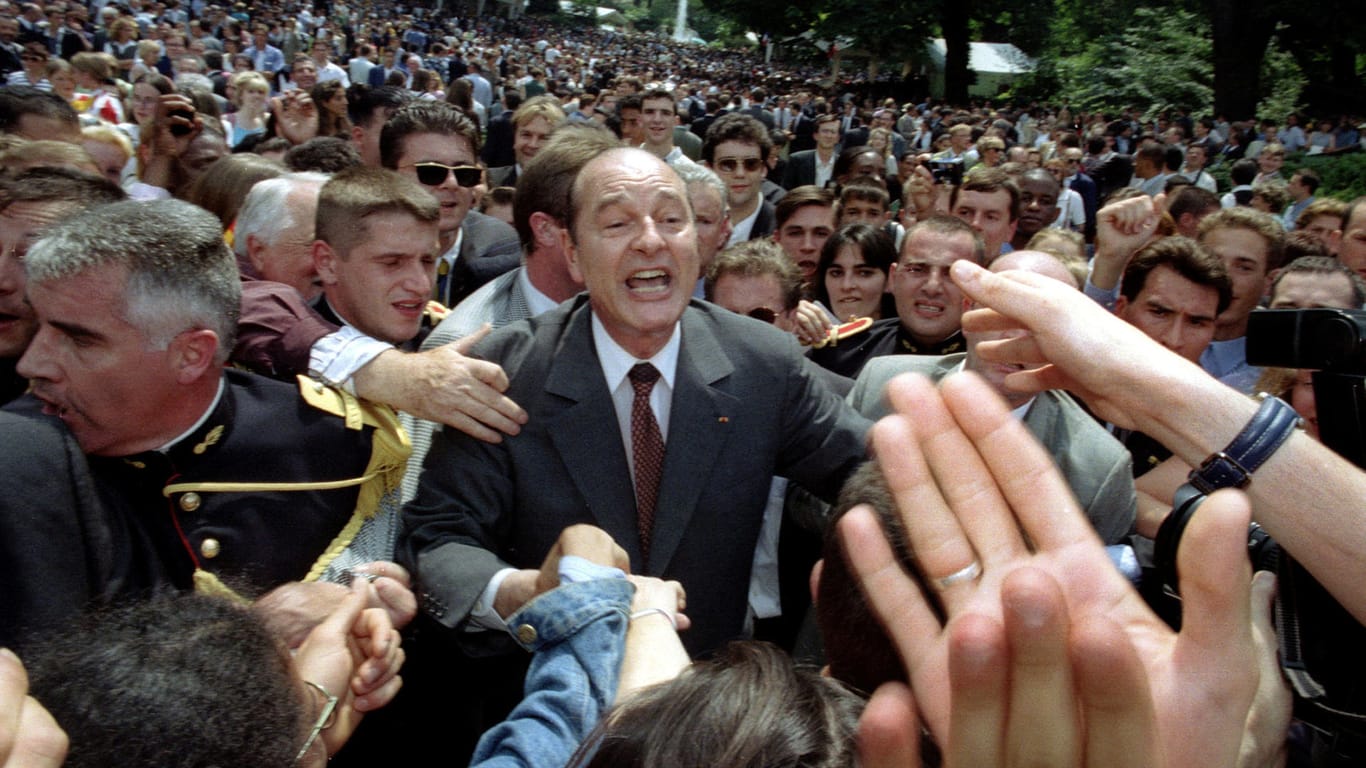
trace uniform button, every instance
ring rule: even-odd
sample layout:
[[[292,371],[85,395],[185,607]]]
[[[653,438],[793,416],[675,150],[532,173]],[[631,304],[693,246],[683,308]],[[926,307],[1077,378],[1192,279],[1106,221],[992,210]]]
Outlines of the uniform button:
[[[522,624],[517,630],[517,637],[519,641],[524,644],[532,644],[537,638],[537,631],[531,624]]]
[[[194,512],[201,506],[201,498],[197,493],[189,492],[182,495],[179,501],[179,505],[182,510],[188,512]]]
[[[207,559],[212,559],[216,557],[220,554],[221,548],[220,542],[214,538],[207,538],[202,541],[200,549],[201,555]]]

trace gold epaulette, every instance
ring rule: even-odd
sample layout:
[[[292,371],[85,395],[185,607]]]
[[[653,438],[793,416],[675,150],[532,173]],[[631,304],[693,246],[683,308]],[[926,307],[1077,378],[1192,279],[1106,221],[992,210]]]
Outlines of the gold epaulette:
[[[430,299],[427,303],[425,310],[426,317],[430,320],[431,325],[436,326],[450,314],[451,310],[439,302]]]
[[[170,498],[173,494],[193,491],[199,493],[239,493],[330,490],[360,485],[355,508],[349,520],[311,567],[303,581],[316,581],[332,561],[352,542],[366,520],[379,513],[385,497],[397,495],[411,450],[411,442],[393,410],[386,406],[359,399],[350,394],[303,376],[298,376],[301,396],[311,406],[344,419],[347,429],[360,430],[366,425],[372,426],[371,457],[362,476],[326,481],[289,483],[241,482],[173,483],[163,488],[163,497]],[[208,571],[197,570],[194,577],[196,591],[236,597],[235,593]]]
[[[865,317],[855,319],[841,325],[836,326],[831,329],[827,337],[812,345],[816,350],[827,346],[837,346],[839,341],[867,331],[875,323],[872,318]]]

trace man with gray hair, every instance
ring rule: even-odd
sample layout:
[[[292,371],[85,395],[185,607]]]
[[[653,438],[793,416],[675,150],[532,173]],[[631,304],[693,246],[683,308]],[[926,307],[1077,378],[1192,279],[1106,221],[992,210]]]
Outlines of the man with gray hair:
[[[240,268],[245,273],[291,286],[306,300],[311,301],[321,293],[322,289],[313,261],[311,249],[314,237],[319,192],[328,177],[319,173],[292,173],[255,183],[246,197],[237,217],[234,232],[234,248]]]
[[[728,243],[732,230],[725,185],[717,174],[705,166],[680,164],[674,167],[675,173],[683,180],[694,215],[701,275],[693,294],[695,298],[704,298],[704,279],[710,266],[718,254]]]
[[[241,290],[238,274],[215,217],[181,200],[112,203],[54,226],[27,254],[28,293],[39,327],[18,368],[32,383],[32,392],[14,405],[61,421],[89,460],[90,472],[110,514],[115,553],[128,558],[129,588],[154,590],[168,587],[253,596],[286,583],[341,579],[370,559],[352,540],[361,524],[395,498],[407,451],[392,412],[312,382],[290,385],[223,367],[235,336]],[[307,606],[283,630],[295,633],[311,620],[306,615],[341,597],[335,588],[293,585],[294,598]],[[389,583],[383,600],[401,620],[413,600],[402,583]]]

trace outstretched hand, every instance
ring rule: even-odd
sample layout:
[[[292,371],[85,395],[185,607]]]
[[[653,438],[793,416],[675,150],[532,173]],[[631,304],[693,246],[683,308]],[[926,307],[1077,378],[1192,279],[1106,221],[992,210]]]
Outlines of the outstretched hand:
[[[949,621],[942,624],[918,586],[896,561],[871,510],[855,508],[840,523],[846,553],[874,610],[900,652],[921,715],[937,741],[975,764],[1005,764],[1030,750],[1047,749],[1044,765],[1120,764],[1153,743],[1163,766],[1230,765],[1236,757],[1257,677],[1249,608],[1250,569],[1244,546],[1249,510],[1241,493],[1223,491],[1211,497],[1188,529],[1178,556],[1187,618],[1181,634],[1173,633],[1145,604],[1109,560],[1052,461],[989,386],[971,373],[946,378],[940,391],[919,377],[899,377],[888,388],[896,414],[877,423],[872,437],[919,568],[943,605]],[[892,687],[871,711],[874,721],[888,709],[905,712],[906,696]],[[1009,705],[1002,705],[1003,669],[1012,664]],[[873,727],[873,742],[896,744],[900,741]],[[1081,696],[1083,725],[1073,721],[1075,696]],[[1016,731],[1021,737],[995,741],[985,736]],[[991,761],[992,749],[1010,759]],[[1043,733],[1051,747],[1034,741]],[[1104,742],[1091,734],[1112,733]]]

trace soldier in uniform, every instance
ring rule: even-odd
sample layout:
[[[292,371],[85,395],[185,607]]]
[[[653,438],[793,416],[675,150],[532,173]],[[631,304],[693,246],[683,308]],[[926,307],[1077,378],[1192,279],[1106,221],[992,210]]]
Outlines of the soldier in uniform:
[[[345,578],[355,566],[389,556],[392,541],[368,540],[361,527],[395,501],[409,446],[392,413],[305,379],[292,385],[222,368],[232,344],[240,292],[236,268],[215,218],[190,204],[169,200],[150,203],[113,203],[54,226],[27,254],[28,292],[39,330],[18,367],[34,389],[15,405],[60,419],[90,461],[89,471],[115,531],[114,551],[133,573],[123,583],[124,592],[144,592],[169,587],[252,597],[285,583]],[[399,614],[408,613],[411,595],[391,584],[380,598]],[[337,589],[308,592],[322,602],[339,597]],[[41,575],[35,575],[32,588],[42,589]]]

